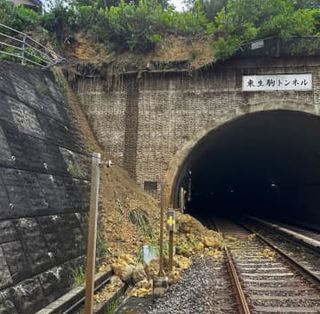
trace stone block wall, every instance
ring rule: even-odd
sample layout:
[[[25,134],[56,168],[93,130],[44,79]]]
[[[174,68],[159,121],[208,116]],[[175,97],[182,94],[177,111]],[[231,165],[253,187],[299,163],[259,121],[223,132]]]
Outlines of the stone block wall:
[[[90,159],[86,156],[81,135],[76,129],[73,116],[66,103],[50,72],[9,63],[1,62],[0,67],[0,314],[19,313],[23,314],[34,313],[64,293],[72,284],[71,270],[83,264],[86,247],[87,217],[89,194],[89,165]]]
[[[294,58],[244,59],[229,61],[201,71],[177,73],[151,72],[124,75],[117,80],[111,82],[102,77],[92,78],[79,78],[77,84],[77,91],[98,139],[103,146],[128,170],[138,183],[152,194],[158,195],[161,181],[163,180],[174,158],[179,158],[179,151],[189,143],[192,147],[199,139],[198,133],[204,135],[219,124],[253,111],[256,106],[261,110],[281,109],[302,111],[318,114],[320,102],[320,58],[309,58]],[[277,74],[290,74],[313,73],[313,91],[242,92],[242,75]]]

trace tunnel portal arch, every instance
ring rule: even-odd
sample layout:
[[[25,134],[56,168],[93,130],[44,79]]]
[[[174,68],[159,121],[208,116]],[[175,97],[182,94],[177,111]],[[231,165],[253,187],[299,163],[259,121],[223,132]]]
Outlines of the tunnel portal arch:
[[[274,111],[287,111],[304,113],[319,117],[319,109],[317,105],[312,105],[304,103],[290,101],[290,103],[285,101],[281,101],[272,104],[268,103],[264,103],[249,105],[239,105],[237,109],[225,112],[220,115],[215,117],[210,124],[207,125],[201,130],[192,135],[189,139],[175,154],[171,160],[164,178],[164,200],[167,207],[179,208],[178,199],[179,201],[179,186],[182,172],[186,170],[187,163],[190,157],[194,152],[194,151],[208,135],[218,130],[224,126],[233,122],[239,119],[242,119],[256,113],[260,113]]]

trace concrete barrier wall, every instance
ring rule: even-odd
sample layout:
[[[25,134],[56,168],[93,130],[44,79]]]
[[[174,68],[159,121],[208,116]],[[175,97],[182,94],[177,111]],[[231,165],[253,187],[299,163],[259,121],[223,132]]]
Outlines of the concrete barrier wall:
[[[84,155],[85,151],[81,137],[75,126],[73,117],[65,101],[50,72],[9,63],[1,62],[0,67],[0,313],[19,313],[23,314],[34,313],[64,293],[72,284],[71,270],[82,264],[86,248],[87,216],[89,193],[89,169],[90,158]]]

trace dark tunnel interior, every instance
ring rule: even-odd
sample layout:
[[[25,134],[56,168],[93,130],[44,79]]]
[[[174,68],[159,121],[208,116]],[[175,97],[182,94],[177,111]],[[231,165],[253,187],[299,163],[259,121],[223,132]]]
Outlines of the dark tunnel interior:
[[[247,214],[320,229],[320,119],[310,114],[292,111],[277,110],[250,114],[229,122],[207,134],[195,147],[184,165],[176,184],[176,192],[183,186],[187,192],[186,212],[203,220],[213,216],[240,216]]]

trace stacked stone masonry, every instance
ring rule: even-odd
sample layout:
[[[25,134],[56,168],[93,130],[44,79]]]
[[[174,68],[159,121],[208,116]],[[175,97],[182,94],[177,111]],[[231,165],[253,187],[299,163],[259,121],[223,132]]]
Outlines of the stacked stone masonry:
[[[86,248],[87,216],[89,193],[89,163],[90,159],[86,156],[81,136],[76,129],[75,120],[54,80],[53,75],[49,72],[9,63],[0,62],[0,243],[0,314],[19,313],[23,314],[34,313],[66,292],[72,285],[71,271],[83,263]]]
[[[222,64],[217,64],[207,69],[194,72],[174,72],[168,73],[150,72],[124,75],[111,82],[102,77],[90,78],[78,78],[77,91],[99,141],[131,174],[141,186],[149,189],[157,184],[157,191],[150,191],[157,196],[160,186],[159,182],[164,181],[173,164],[181,166],[185,157],[183,150],[187,147],[193,147],[205,134],[226,122],[251,112],[270,110],[294,110],[306,112],[318,115],[320,102],[320,57],[298,58],[259,58],[231,60]],[[313,91],[242,92],[242,75],[282,74],[297,74],[299,73],[313,73]]]

